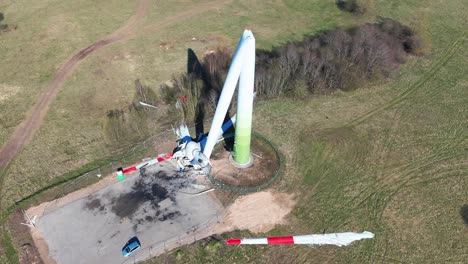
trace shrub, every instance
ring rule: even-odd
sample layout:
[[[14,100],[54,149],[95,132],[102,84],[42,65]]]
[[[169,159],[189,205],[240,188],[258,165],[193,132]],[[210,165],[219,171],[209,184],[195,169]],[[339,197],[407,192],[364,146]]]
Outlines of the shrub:
[[[336,5],[340,10],[348,12],[355,14],[362,14],[364,10],[362,9],[358,3],[358,0],[336,0]]]
[[[142,85],[138,78],[135,82],[135,94],[133,102],[126,107],[119,109],[115,109],[108,111],[103,125],[104,134],[108,143],[111,144],[116,144],[123,145],[138,142],[145,138],[148,134],[148,115],[146,110],[150,109],[140,105],[139,102],[144,102],[156,106],[158,105],[158,98],[155,92],[149,87]]]
[[[209,52],[203,59],[202,66],[203,71],[207,74],[207,77],[211,77],[209,76],[216,73],[220,73],[222,74],[227,72],[229,68],[231,61],[232,57],[230,52],[229,52],[227,48],[217,48],[217,50],[213,52]]]
[[[132,103],[127,107],[123,109],[116,109],[108,111],[106,117],[103,127],[107,141],[111,144],[126,145],[126,144],[138,142],[145,138],[148,132],[147,121],[147,117],[146,113],[140,105],[136,103]]]
[[[138,79],[136,80],[135,81],[135,86],[136,92],[134,97],[134,101],[139,102],[143,102],[151,105],[156,106],[159,104],[159,99],[157,95],[150,87],[144,86],[141,83],[139,79]]]

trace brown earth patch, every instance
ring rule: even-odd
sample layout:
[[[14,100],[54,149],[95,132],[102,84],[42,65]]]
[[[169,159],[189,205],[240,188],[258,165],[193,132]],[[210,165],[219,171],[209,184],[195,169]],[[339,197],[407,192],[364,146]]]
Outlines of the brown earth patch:
[[[293,195],[282,193],[272,190],[263,191],[239,197],[229,208],[228,206],[224,219],[215,228],[216,233],[221,233],[241,229],[247,229],[253,232],[267,232],[275,227],[275,225],[287,223],[286,218],[294,207],[296,202]]]
[[[20,264],[44,264],[40,257],[39,252],[36,248],[28,226],[21,224],[26,222],[22,213],[19,209],[9,215],[8,228],[10,234],[14,239],[12,240],[16,249],[18,249]]]
[[[230,152],[222,150],[213,155],[214,159],[211,160],[212,168],[211,174],[213,178],[227,185],[239,187],[244,186],[242,187],[258,186],[268,181],[275,173],[279,166],[279,162],[273,149],[265,142],[253,137],[251,147],[251,152],[253,163],[250,167],[241,169],[234,166],[229,158]]]

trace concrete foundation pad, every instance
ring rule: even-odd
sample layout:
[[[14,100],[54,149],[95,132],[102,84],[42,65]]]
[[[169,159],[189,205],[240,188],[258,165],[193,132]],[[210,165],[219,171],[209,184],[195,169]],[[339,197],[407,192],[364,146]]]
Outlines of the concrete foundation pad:
[[[135,255],[141,260],[152,255],[147,253],[153,246],[175,238],[183,239],[198,229],[204,227],[210,223],[215,224],[219,213],[222,209],[215,197],[210,194],[194,196],[186,193],[194,190],[190,187],[191,180],[177,173],[176,169],[169,161],[146,168],[144,175],[126,177],[124,181],[116,182],[92,194],[50,211],[38,218],[37,229],[49,248],[49,255],[59,263],[97,264],[108,263],[121,263],[130,260],[122,256],[121,249],[131,237],[137,236],[142,244],[142,250]]]
[[[232,155],[229,155],[229,160],[232,166],[243,169],[244,168],[248,168],[252,166],[254,162],[254,159],[252,155],[250,154],[249,162],[245,164],[240,164],[235,161]]]

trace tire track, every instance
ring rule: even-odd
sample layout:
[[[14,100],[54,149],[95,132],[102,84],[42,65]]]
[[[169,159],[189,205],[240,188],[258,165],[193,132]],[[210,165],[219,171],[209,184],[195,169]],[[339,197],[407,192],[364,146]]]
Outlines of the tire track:
[[[53,102],[67,78],[75,71],[81,61],[82,61],[95,51],[114,43],[131,38],[135,35],[134,31],[141,21],[146,15],[151,4],[151,0],[139,0],[135,14],[127,20],[124,25],[109,35],[82,49],[73,55],[64,63],[59,67],[55,74],[53,79],[39,96],[34,105],[29,111],[23,121],[15,130],[8,140],[0,150],[0,194],[2,190],[4,178],[6,176],[9,165],[25,146],[29,143],[44,121],[45,117],[52,102]],[[186,19],[213,9],[219,8],[233,0],[215,0],[210,2],[199,4],[188,10],[163,19],[160,23],[143,27],[143,31],[146,33],[159,30],[181,20]]]
[[[82,60],[97,50],[109,45],[132,37],[133,31],[142,18],[145,17],[150,5],[150,0],[139,0],[136,13],[120,28],[111,34],[79,51],[70,58],[63,64],[59,68],[56,72],[54,78],[40,95],[35,104],[28,113],[25,119],[15,130],[8,140],[0,150],[0,168],[7,166],[22,149],[26,145],[30,142],[33,136],[43,122],[49,107],[57,95],[66,79],[72,74]],[[233,0],[228,0],[220,1],[214,1],[200,4],[190,10],[178,13],[165,19],[156,25],[150,25],[143,28],[144,31],[156,31],[180,20],[185,19],[212,9],[219,8]]]
[[[25,118],[15,130],[8,140],[0,150],[0,195],[2,192],[4,180],[8,172],[9,165],[25,146],[29,143],[44,121],[46,115],[50,106],[56,97],[66,80],[76,69],[81,61],[97,50],[114,43],[118,42],[131,36],[135,27],[146,14],[149,9],[150,4],[150,0],[139,0],[135,14],[130,17],[124,25],[109,35],[84,48],[73,55],[64,63],[59,67],[55,74],[53,79],[41,93],[32,108],[30,109]],[[2,201],[0,201],[0,209],[2,206]]]
[[[362,192],[355,196],[347,205],[356,209],[360,208],[366,204],[373,220],[377,223],[381,220],[384,211],[390,201],[402,190],[415,184],[436,179],[441,179],[454,176],[460,176],[460,173],[464,165],[457,165],[456,168],[443,168],[431,173],[432,176],[426,179],[422,179],[422,173],[427,171],[426,175],[435,168],[433,167],[441,162],[447,161],[466,156],[466,153],[461,153],[455,154],[452,153],[444,155],[437,155],[419,160],[417,165],[415,167],[409,166],[402,171],[391,175],[388,180],[377,184],[370,192]],[[395,178],[398,174],[400,176]]]
[[[358,125],[362,123],[376,115],[381,112],[395,106],[405,100],[409,96],[414,93],[426,83],[435,76],[435,75],[456,53],[463,45],[465,38],[466,33],[463,33],[458,39],[454,41],[450,47],[442,56],[431,68],[428,72],[423,75],[420,79],[411,85],[407,89],[397,96],[395,97],[385,104],[372,110],[349,122],[348,125],[353,126]]]
[[[50,105],[56,97],[66,79],[72,74],[77,67],[79,63],[93,52],[103,47],[122,40],[131,35],[133,29],[142,17],[144,17],[150,5],[150,0],[139,0],[136,13],[120,28],[113,33],[79,51],[70,58],[58,68],[53,79],[40,95],[36,102],[27,115],[24,121],[18,126],[0,151],[0,168],[8,165],[22,149],[27,144],[30,142],[36,132],[43,122]]]
[[[465,140],[464,134],[455,132],[455,135],[448,140],[449,144],[442,144],[429,155],[424,155],[406,164],[397,167],[383,179],[374,179],[366,177],[350,185],[355,185],[362,181],[373,182],[366,188],[352,197],[346,204],[345,208],[352,208],[357,211],[360,208],[366,207],[371,219],[377,224],[379,224],[386,207],[393,198],[404,189],[419,183],[428,182],[435,180],[439,180],[451,177],[459,177],[466,167],[465,157],[467,156],[468,152],[464,151],[458,152],[453,150],[461,146]],[[456,163],[446,167],[438,167],[438,164],[452,161]]]

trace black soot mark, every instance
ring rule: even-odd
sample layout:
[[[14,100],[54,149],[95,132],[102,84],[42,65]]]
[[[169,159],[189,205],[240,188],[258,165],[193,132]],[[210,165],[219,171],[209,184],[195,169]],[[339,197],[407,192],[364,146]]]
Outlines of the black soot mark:
[[[113,206],[111,208],[112,212],[121,218],[125,218],[126,217],[131,218],[143,203],[149,202],[156,207],[159,202],[167,198],[167,190],[161,186],[156,183],[147,185],[142,181],[140,180],[135,183],[130,192],[122,194],[117,197],[112,199]]]
[[[89,197],[87,202],[84,206],[84,208],[90,211],[97,212],[101,212],[105,211],[105,208],[103,204],[102,206],[101,200],[97,198],[93,198]]]

